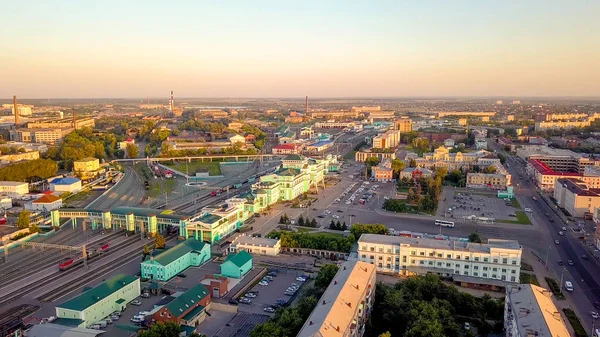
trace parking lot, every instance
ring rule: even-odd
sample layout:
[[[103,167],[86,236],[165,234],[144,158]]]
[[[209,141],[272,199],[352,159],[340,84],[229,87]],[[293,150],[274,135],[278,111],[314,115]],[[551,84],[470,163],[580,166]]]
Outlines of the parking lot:
[[[523,211],[518,208],[514,207],[513,201],[498,198],[496,195],[479,192],[457,192],[452,189],[446,189],[438,211],[440,216],[443,217],[460,221],[470,217],[485,218],[497,220],[514,220],[516,217],[516,211]]]
[[[134,316],[143,311],[148,312],[154,309],[154,305],[167,295],[159,295],[155,296],[152,296],[148,298],[139,297],[135,299],[142,304],[138,306],[130,303],[126,305],[126,310],[122,312],[119,319],[109,324],[108,324],[106,328],[102,328],[101,330],[106,331],[106,336],[117,337],[127,337],[131,335],[131,331],[128,331],[117,328],[116,325],[135,325],[131,320]]]
[[[291,302],[299,292],[304,283],[295,279],[298,277],[306,274],[302,272],[288,269],[278,269],[277,276],[273,276],[271,281],[266,285],[257,284],[245,294],[254,292],[256,297],[250,298],[251,302],[250,304],[239,303],[239,310],[244,312],[265,314],[264,308],[271,307],[279,300]],[[298,285],[298,289],[293,296],[289,296],[285,295],[286,290],[293,284]]]

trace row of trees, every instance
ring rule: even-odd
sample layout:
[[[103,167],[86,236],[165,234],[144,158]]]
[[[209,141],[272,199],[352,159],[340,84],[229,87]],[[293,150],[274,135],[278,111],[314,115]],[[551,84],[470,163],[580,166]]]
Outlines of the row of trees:
[[[317,221],[313,218],[311,221],[307,216],[306,220],[302,215],[300,215],[297,221],[296,225],[300,226],[311,227],[315,228],[318,227]],[[291,224],[291,220],[287,214],[286,212],[285,214],[280,217],[279,222],[280,224],[284,224],[288,225]]]
[[[0,168],[0,180],[7,181],[12,181],[33,182],[52,177],[56,175],[58,168],[57,164],[53,160],[47,159],[37,159],[29,161],[20,162]]]
[[[314,309],[317,304],[319,299],[333,279],[339,268],[334,264],[329,264],[322,267],[315,279],[314,287],[305,290],[302,296],[294,307],[288,307],[284,309],[279,309],[271,319],[265,323],[255,326],[251,332],[249,337],[279,337],[296,336]]]
[[[180,325],[174,322],[156,322],[150,326],[147,330],[139,331],[137,334],[138,337],[179,337],[182,331],[182,329]],[[188,336],[193,337],[206,337],[206,335],[195,333],[197,332],[193,332]]]
[[[339,220],[336,222],[333,220],[331,220],[329,227],[329,229],[334,230],[344,231],[348,229],[348,225],[347,227],[345,220],[342,225]]]
[[[352,245],[355,241],[355,237],[352,234],[347,237],[339,236],[333,236],[327,233],[297,233],[281,231],[274,231],[269,234],[268,237],[273,238],[279,238],[281,241],[281,246],[288,248],[304,248],[324,250],[343,252],[347,253],[350,252]]]
[[[455,287],[444,283],[435,275],[430,274],[424,277],[413,277],[392,286],[379,282],[376,288],[374,308],[367,325],[366,337],[375,337],[387,333],[392,336],[423,337],[446,337],[475,336],[471,331],[462,331],[461,324],[468,321],[477,328],[478,335],[484,337],[493,332],[498,333],[502,332],[503,326],[504,303],[502,299],[494,299],[487,295],[480,297],[461,292]],[[487,321],[495,321],[493,325]]]

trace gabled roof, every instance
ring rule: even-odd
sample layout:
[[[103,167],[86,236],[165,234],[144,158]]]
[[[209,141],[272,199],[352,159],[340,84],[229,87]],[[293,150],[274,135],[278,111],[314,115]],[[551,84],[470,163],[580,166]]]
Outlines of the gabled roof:
[[[290,168],[283,170],[277,173],[277,175],[282,176],[295,176],[299,174],[300,174],[300,170],[291,168]]]
[[[247,262],[252,261],[252,257],[249,253],[244,250],[232,255],[228,255],[226,259],[226,262],[230,262],[237,266],[237,267],[241,267],[245,265]]]
[[[186,241],[182,242],[171,248],[159,254],[154,257],[154,261],[164,266],[165,266],[185,255],[193,251],[202,251],[207,244],[194,238],[188,238]]]
[[[81,181],[82,180],[75,178],[71,177],[68,177],[64,178],[58,178],[54,179],[49,183],[56,185],[70,185]]]
[[[131,275],[119,274],[94,287],[71,299],[57,306],[57,307],[72,310],[81,311],[95,304],[126,286],[138,280],[138,277]]]
[[[289,154],[291,155],[287,155],[283,160],[302,160],[305,159],[301,156],[297,154]]]
[[[79,160],[75,160],[75,162],[88,162],[99,161],[99,159],[91,157],[87,157]]]
[[[166,305],[167,310],[168,310],[178,318],[181,316],[192,307],[198,303],[203,299],[209,295],[209,290],[201,283],[199,283]]]
[[[47,194],[43,196],[32,202],[37,204],[41,203],[53,203],[59,200],[61,200],[61,198],[51,194]]]

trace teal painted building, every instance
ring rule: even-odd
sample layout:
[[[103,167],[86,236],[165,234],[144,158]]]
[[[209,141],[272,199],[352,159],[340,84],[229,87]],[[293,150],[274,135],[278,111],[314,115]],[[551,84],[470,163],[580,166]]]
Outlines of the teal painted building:
[[[195,238],[190,238],[165,251],[160,252],[154,256],[150,255],[141,263],[141,274],[143,278],[163,281],[167,281],[188,268],[192,266],[199,266],[210,260],[211,254],[210,245],[204,242],[196,240]]]
[[[252,269],[252,257],[249,253],[244,250],[237,253],[228,255],[225,261],[221,265],[221,275],[232,278],[236,278],[239,279],[247,273]]]
[[[57,319],[58,323],[87,328],[105,318],[114,312],[123,310],[129,302],[140,296],[140,278],[131,275],[119,274],[109,279],[71,299],[55,307]]]

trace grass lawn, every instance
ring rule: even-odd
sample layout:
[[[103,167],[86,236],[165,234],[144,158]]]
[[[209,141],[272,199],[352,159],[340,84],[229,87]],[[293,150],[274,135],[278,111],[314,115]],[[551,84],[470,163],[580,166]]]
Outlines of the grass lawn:
[[[398,188],[397,191],[399,193],[408,193],[409,189],[410,188]]]
[[[338,233],[326,232],[315,231],[313,232],[307,232],[307,234],[312,235],[321,235],[333,237],[339,237],[343,236],[343,234],[342,232]]]
[[[210,162],[192,161],[188,165],[187,164],[190,176],[195,174],[197,172],[203,172],[208,171],[210,176],[217,176],[222,175],[220,166],[218,162]],[[186,164],[184,160],[183,162],[169,163],[171,162],[165,163],[165,165],[181,172],[185,174],[186,172]]]
[[[525,262],[521,261],[521,269],[525,271],[534,271],[533,267],[529,264]]]
[[[355,150],[351,151],[344,156],[344,159],[349,160],[353,160],[355,159],[355,155],[357,151],[353,151]]]
[[[575,334],[576,337],[587,337],[589,336],[580,321],[576,314],[575,314],[573,310],[564,307],[563,312],[567,318],[572,327],[573,327]]]
[[[295,227],[298,229],[298,233],[308,233],[317,231],[317,229],[305,227]]]
[[[151,181],[150,188],[148,191],[148,198],[157,198],[161,193],[164,197],[164,193],[171,193],[174,188],[176,183],[176,179],[159,179]]]
[[[513,207],[517,209],[521,209],[521,207],[519,203],[516,198],[512,198],[511,201]]]
[[[504,223],[514,224],[531,225],[531,222],[524,211],[517,211],[515,212],[517,220],[509,220],[501,219],[495,221],[499,222]]]
[[[535,274],[521,273],[520,276],[520,283],[525,284],[533,284],[537,286],[540,286],[539,282]]]
[[[564,300],[565,298],[562,292],[560,287],[554,279],[547,277],[545,277],[546,282],[547,282],[550,289],[557,300]]]

